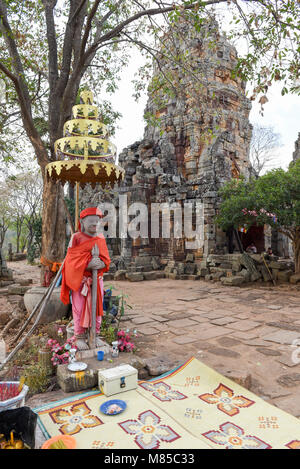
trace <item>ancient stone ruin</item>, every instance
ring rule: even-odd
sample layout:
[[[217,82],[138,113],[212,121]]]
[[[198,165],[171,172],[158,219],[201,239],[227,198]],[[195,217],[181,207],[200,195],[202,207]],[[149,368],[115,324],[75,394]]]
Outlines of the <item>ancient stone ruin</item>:
[[[185,21],[179,24],[177,33],[165,37],[165,45],[170,40],[177,53],[189,53],[189,72],[161,58],[159,67],[155,65],[152,83],[157,83],[160,76],[176,77],[176,91],[166,94],[162,85],[160,89],[150,85],[149,97],[145,114],[157,118],[146,125],[143,140],[135,143],[124,149],[119,156],[119,163],[125,170],[125,181],[113,198],[116,209],[120,208],[120,197],[126,197],[128,207],[135,202],[147,204],[148,209],[148,235],[135,238],[128,237],[107,240],[113,260],[110,275],[117,279],[124,278],[131,280],[153,279],[163,275],[173,278],[198,278],[212,275],[216,279],[226,276],[233,276],[245,268],[239,261],[229,260],[228,252],[239,252],[232,239],[215,225],[214,220],[219,203],[218,190],[229,179],[243,175],[247,180],[250,170],[249,151],[252,129],[249,119],[251,104],[245,93],[246,83],[232,73],[238,59],[236,49],[219,30],[215,21],[211,21],[201,28],[201,32],[196,33]],[[195,244],[190,244],[191,239],[183,233],[181,237],[174,234],[176,226],[184,224],[184,206],[190,204],[189,221],[194,230],[201,234],[201,240]],[[272,244],[272,233],[256,226],[252,232],[258,241],[259,253]],[[162,213],[159,219],[159,236],[151,236],[151,206],[161,203]],[[162,227],[165,208],[162,204],[175,205],[180,212],[170,211],[170,236],[164,237]],[[99,192],[91,198],[93,203],[100,203],[112,198]],[[219,262],[211,259],[211,255],[226,256]],[[249,232],[245,240],[241,234],[242,244],[249,243]],[[246,275],[239,282],[250,280]],[[257,278],[263,278],[262,272]],[[179,213],[179,220],[174,213]]]
[[[296,161],[298,159],[300,159],[300,134],[299,132],[298,137],[295,143],[295,151],[293,153],[293,160]]]
[[[11,269],[8,269],[6,262],[5,257],[3,253],[2,249],[0,249],[0,285],[1,287],[4,286],[11,284],[13,279],[13,275]]]

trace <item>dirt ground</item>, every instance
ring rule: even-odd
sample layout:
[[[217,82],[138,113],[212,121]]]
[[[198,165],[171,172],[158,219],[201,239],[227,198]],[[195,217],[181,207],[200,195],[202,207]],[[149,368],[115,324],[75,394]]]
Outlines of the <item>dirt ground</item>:
[[[137,330],[138,337],[135,341],[138,348],[138,356],[165,371],[185,361],[194,356],[226,376],[240,379],[242,383],[246,383],[252,391],[267,401],[300,418],[300,308],[300,287],[288,285],[273,286],[264,284],[254,284],[241,287],[227,287],[217,283],[203,281],[159,279],[159,280],[138,282],[116,281],[107,281],[104,287],[115,286],[114,294],[122,293],[128,295],[127,302],[131,305],[121,323],[123,329]],[[32,278],[33,284],[39,284],[39,267],[29,265],[24,261],[8,263],[8,267],[13,270],[15,280]],[[0,312],[13,310],[14,307],[0,291]]]

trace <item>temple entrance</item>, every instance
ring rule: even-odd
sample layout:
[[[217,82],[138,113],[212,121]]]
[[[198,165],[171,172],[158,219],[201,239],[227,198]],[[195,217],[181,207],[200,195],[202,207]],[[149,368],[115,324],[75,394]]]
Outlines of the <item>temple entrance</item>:
[[[253,243],[257,249],[257,253],[261,253],[265,251],[264,226],[260,226],[254,225],[250,227],[246,233],[243,233],[239,232],[239,234],[244,250],[246,250],[249,245]]]

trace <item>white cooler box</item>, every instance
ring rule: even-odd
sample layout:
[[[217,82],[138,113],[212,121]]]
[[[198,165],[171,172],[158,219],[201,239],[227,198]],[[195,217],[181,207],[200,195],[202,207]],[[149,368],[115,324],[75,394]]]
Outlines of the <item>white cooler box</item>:
[[[137,388],[138,370],[130,365],[121,365],[116,367],[108,369],[100,370],[98,372],[98,383],[100,391],[104,393],[107,396],[111,396],[111,395],[132,390]]]

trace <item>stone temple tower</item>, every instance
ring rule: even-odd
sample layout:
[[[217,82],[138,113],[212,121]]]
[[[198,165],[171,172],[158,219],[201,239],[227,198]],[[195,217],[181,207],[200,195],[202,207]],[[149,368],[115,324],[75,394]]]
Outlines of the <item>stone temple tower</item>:
[[[251,104],[245,93],[245,83],[232,73],[237,61],[237,51],[219,30],[216,22],[213,20],[203,25],[198,33],[185,21],[181,21],[175,29],[166,34],[163,43],[165,48],[170,47],[176,57],[184,54],[187,58],[188,68],[182,67],[164,59],[164,53],[160,58],[159,66],[155,65],[152,84],[163,83],[163,77],[175,79],[175,86],[170,93],[166,93],[163,84],[159,87],[149,86],[149,97],[145,114],[156,117],[145,128],[143,140],[124,149],[119,156],[119,163],[125,170],[125,181],[119,193],[127,196],[129,206],[134,202],[142,202],[148,206],[149,221],[149,237],[128,238],[119,240],[119,253],[126,266],[133,270],[148,269],[153,261],[158,260],[164,264],[171,260],[183,262],[189,253],[197,263],[203,259],[211,252],[222,253],[226,244],[226,234],[216,227],[214,220],[219,201],[218,190],[229,179],[243,175],[248,179],[250,166],[249,157],[249,148],[251,137],[251,126],[249,122],[249,115]],[[202,231],[202,242],[193,248],[187,248],[186,236],[173,236],[176,222],[173,210],[170,217],[170,237],[166,237],[161,234],[153,239],[150,232],[151,205],[164,203],[169,204],[178,204],[182,207],[187,203],[194,208],[191,215],[193,229]],[[201,220],[201,226],[197,226],[197,220]]]
[[[296,161],[298,159],[300,159],[300,134],[299,132],[297,140],[295,142],[295,151],[293,153],[293,160]]]

